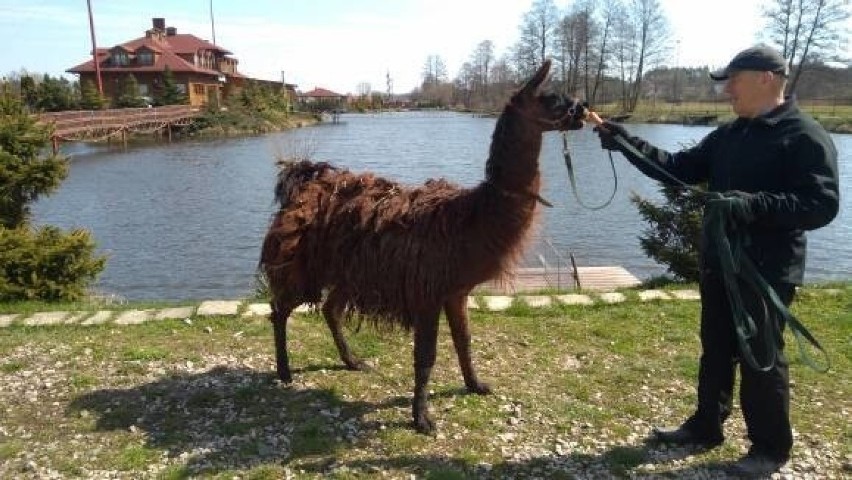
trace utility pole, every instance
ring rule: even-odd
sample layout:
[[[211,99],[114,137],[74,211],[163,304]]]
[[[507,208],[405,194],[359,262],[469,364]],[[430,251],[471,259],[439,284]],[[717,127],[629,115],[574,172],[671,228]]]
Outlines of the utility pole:
[[[92,44],[93,57],[99,95],[103,97],[103,87],[98,56],[92,11],[91,0],[87,0],[88,13],[90,28],[90,32]]]
[[[213,44],[216,45],[215,22],[214,20],[213,5],[213,0],[210,0],[209,3],[210,17],[211,21],[212,41]]]

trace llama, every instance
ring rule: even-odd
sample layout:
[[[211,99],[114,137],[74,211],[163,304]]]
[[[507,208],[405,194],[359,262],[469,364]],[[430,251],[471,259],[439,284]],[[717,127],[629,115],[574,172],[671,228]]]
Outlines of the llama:
[[[477,284],[506,275],[519,256],[526,235],[533,222],[540,185],[538,161],[544,131],[582,129],[585,108],[576,101],[542,88],[550,67],[549,59],[512,97],[497,121],[485,170],[485,180],[473,188],[462,188],[440,178],[411,189],[368,173],[358,175],[325,163],[297,162],[282,166],[274,193],[281,209],[273,218],[262,247],[260,266],[270,288],[277,373],[282,382],[292,382],[286,343],[286,324],[292,309],[305,302],[319,304],[341,358],[350,370],[363,370],[366,365],[352,353],[341,331],[342,323],[353,310],[379,325],[395,325],[413,331],[415,384],[412,404],[414,428],[421,433],[433,433],[435,426],[428,413],[428,381],[436,356],[436,344],[440,312],[444,310],[467,391],[487,395],[491,388],[479,379],[472,365],[466,304],[468,295]]]

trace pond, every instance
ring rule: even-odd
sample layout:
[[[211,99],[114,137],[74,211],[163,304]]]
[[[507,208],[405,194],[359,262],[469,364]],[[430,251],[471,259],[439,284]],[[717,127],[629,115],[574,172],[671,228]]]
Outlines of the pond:
[[[342,116],[341,122],[253,137],[202,141],[190,140],[122,151],[102,146],[71,145],[65,150],[72,158],[70,173],[57,192],[39,201],[33,208],[35,222],[90,229],[108,262],[96,290],[134,300],[148,299],[175,300],[242,297],[253,293],[260,245],[275,205],[273,201],[277,156],[299,154],[357,171],[367,170],[407,184],[419,184],[429,178],[444,177],[463,186],[472,186],[481,181],[495,120],[448,112],[400,112]],[[614,155],[618,186],[611,204],[598,212],[584,209],[572,195],[562,154],[562,136],[556,132],[546,134],[540,160],[544,183],[541,195],[555,206],[541,209],[537,229],[524,261],[534,267],[543,259],[553,265],[571,252],[580,266],[621,265],[641,279],[664,273],[666,269],[644,256],[637,239],[647,227],[630,201],[631,192],[652,199],[660,199],[656,184],[633,169],[620,155]],[[836,135],[844,193],[840,215],[830,226],[809,234],[807,281],[849,280],[852,271],[852,135]],[[586,204],[599,205],[609,197],[615,184],[608,160],[591,129],[568,133],[580,194]],[[692,144],[709,132],[709,127],[630,124],[629,130],[668,150]]]

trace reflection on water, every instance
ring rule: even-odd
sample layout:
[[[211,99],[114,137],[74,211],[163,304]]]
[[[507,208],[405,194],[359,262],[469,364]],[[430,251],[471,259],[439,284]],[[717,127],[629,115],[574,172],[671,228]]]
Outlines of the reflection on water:
[[[252,293],[260,243],[272,212],[276,157],[286,154],[300,154],[356,170],[369,170],[408,184],[419,184],[429,178],[443,177],[467,187],[481,181],[495,120],[445,112],[343,115],[344,122],[257,137],[209,141],[188,141],[121,152],[100,147],[71,145],[72,165],[69,177],[57,192],[34,207],[35,221],[64,227],[81,226],[92,230],[101,250],[110,256],[98,288],[131,299],[180,299],[235,298]],[[554,209],[541,208],[536,234],[528,249],[527,262],[537,265],[539,252],[552,264],[557,259],[543,240],[548,238],[563,257],[572,252],[580,265],[621,265],[642,279],[665,271],[642,253],[637,238],[646,227],[629,200],[631,192],[659,200],[656,184],[637,173],[621,156],[615,156],[619,188],[611,205],[597,212],[580,208],[568,187],[560,133],[546,135],[540,161],[544,181],[542,196],[554,204]],[[851,195],[846,194],[839,218],[831,226],[809,234],[808,281],[852,278],[852,232]],[[600,150],[595,134],[588,129],[567,134],[581,195],[587,204],[598,205],[608,198],[614,185],[606,153]],[[663,125],[630,125],[630,131],[670,150],[695,142],[708,132],[710,128]],[[841,154],[841,182],[847,192],[852,184],[852,135],[834,136]]]

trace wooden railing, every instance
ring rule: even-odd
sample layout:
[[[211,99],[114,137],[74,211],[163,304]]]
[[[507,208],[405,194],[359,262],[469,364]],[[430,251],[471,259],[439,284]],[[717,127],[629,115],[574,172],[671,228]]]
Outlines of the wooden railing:
[[[201,114],[201,108],[185,105],[170,106],[143,108],[130,108],[105,110],[50,112],[37,115],[39,122],[53,125],[52,136],[54,151],[58,150],[59,143],[65,141],[97,141],[120,135],[124,143],[128,133],[149,133],[164,131],[170,134],[172,126],[189,124],[193,119]]]

